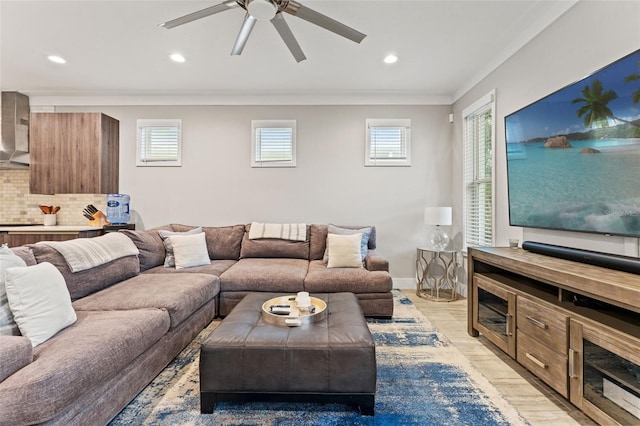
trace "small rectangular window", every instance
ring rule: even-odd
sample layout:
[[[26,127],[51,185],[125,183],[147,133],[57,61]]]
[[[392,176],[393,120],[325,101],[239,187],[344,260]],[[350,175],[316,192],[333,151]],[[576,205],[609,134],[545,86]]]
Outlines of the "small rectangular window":
[[[410,166],[410,141],[411,119],[367,119],[366,123],[367,131],[365,166]]]
[[[137,122],[137,151],[136,166],[181,166],[181,119],[139,119]]]
[[[252,167],[296,167],[296,120],[252,120]]]

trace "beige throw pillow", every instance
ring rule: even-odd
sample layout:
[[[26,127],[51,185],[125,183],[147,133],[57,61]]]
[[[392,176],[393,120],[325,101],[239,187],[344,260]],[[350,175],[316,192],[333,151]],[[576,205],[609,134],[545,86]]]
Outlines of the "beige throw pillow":
[[[349,235],[329,234],[327,236],[328,258],[327,268],[350,267],[358,268],[362,266],[361,243],[362,237],[361,233]]]
[[[158,232],[163,241],[165,248],[165,258],[164,267],[175,267],[175,258],[174,254],[172,240],[168,237],[176,235],[191,235],[201,233],[203,232],[202,227],[198,227],[184,232],[178,232],[163,230],[159,230]]]
[[[175,265],[176,269],[181,269],[198,266],[209,265],[210,261],[207,248],[205,234],[202,233],[191,235],[175,235],[168,238],[172,242],[175,260]]]

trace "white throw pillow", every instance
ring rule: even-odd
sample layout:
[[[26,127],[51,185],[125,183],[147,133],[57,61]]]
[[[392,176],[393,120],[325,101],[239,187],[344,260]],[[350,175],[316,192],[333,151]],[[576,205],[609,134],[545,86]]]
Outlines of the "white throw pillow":
[[[175,235],[168,238],[173,246],[173,248],[175,259],[175,265],[176,269],[181,269],[198,266],[209,265],[210,261],[204,232],[199,234],[189,235]]]
[[[163,241],[165,248],[165,258],[164,267],[175,267],[175,258],[173,249],[173,245],[169,237],[176,235],[191,235],[201,233],[203,232],[202,227],[198,227],[184,232],[180,232],[163,230],[159,230],[158,232]]]
[[[61,330],[74,323],[77,319],[75,311],[72,307],[70,295],[63,277],[56,267],[47,261],[33,266],[8,268],[6,272],[6,288],[9,305],[22,335],[30,339],[34,347],[44,342]]]
[[[364,259],[367,255],[368,251],[368,244],[372,231],[372,227],[366,227],[354,229],[348,228],[341,228],[331,224],[328,224],[328,234],[334,234],[347,235],[360,233],[362,234],[361,243],[361,255],[364,263]],[[326,245],[325,250],[323,257],[323,262],[326,263],[328,262],[328,247]]]
[[[25,267],[26,265],[25,261],[14,253],[6,244],[5,244],[0,247],[0,335],[13,335],[18,336],[20,333],[9,306],[8,300],[6,295],[5,282],[6,270],[11,267]]]
[[[361,242],[362,238],[362,234],[358,233],[350,235],[327,234],[328,258],[327,268],[348,267],[362,267]]]

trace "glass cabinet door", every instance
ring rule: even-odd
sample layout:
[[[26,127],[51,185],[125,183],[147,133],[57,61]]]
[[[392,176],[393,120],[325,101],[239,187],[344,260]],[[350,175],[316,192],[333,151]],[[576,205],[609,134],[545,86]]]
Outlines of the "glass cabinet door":
[[[475,312],[473,320],[475,328],[483,334],[489,340],[511,356],[515,358],[515,299],[516,295],[491,279],[476,275],[474,278],[473,289]]]
[[[616,331],[598,330],[573,319],[571,325],[571,340],[569,373],[571,377],[571,401],[602,424],[620,424],[625,425],[640,424],[640,340]]]

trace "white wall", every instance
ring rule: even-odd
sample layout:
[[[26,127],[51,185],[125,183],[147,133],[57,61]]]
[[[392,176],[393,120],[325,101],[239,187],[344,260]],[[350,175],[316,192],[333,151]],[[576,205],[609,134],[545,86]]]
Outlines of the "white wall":
[[[451,203],[450,169],[451,125],[448,120],[450,106],[104,106],[87,107],[56,107],[57,112],[84,111],[101,111],[120,120],[120,192],[129,194],[139,229],[170,223],[218,226],[258,221],[269,222],[292,222],[376,225],[379,245],[378,251],[390,261],[390,270],[396,285],[415,286],[415,248],[426,241],[427,226],[423,224],[423,207]],[[365,122],[366,118],[410,118],[412,122],[412,167],[364,167]],[[136,120],[140,118],[181,118],[183,126],[183,167],[135,167]],[[251,119],[297,119],[297,168],[250,168]]]
[[[507,195],[504,117],[509,114],[563,87],[581,79],[614,61],[640,48],[640,1],[588,1],[582,0],[472,89],[454,103],[455,126],[453,132],[453,174],[454,209],[462,213],[462,167],[463,161],[462,110],[491,90],[496,89],[496,246],[506,246],[510,237],[599,251],[638,256],[638,239],[569,232],[515,228],[509,226]],[[462,214],[455,218],[455,229],[462,229]]]

